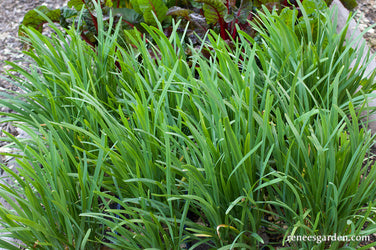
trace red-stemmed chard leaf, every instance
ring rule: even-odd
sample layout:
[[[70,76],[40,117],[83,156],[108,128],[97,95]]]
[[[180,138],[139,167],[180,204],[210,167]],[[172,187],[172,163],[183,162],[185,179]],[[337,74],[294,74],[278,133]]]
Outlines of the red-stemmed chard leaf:
[[[204,3],[203,7],[204,13],[204,15],[208,24],[215,24],[219,23],[221,36],[223,39],[227,39],[226,27],[226,23],[224,19],[225,15],[228,13],[228,9],[225,4],[222,0],[196,0],[197,2]]]

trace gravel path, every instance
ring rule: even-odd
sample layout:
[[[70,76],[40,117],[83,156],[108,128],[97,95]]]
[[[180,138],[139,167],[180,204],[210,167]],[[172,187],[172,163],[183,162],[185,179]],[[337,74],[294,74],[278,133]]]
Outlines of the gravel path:
[[[376,0],[362,0],[358,2],[358,7],[354,10],[357,11],[356,16],[355,14],[357,20],[359,21],[359,28],[362,32],[363,31],[368,27],[375,24],[376,22]],[[371,52],[375,53],[376,51],[376,26],[375,26],[367,32],[364,36],[364,37],[367,41],[370,48]]]
[[[11,68],[5,64],[5,60],[16,62],[21,64],[25,61],[23,54],[21,53],[22,49],[22,46],[18,38],[18,28],[26,12],[38,6],[43,5],[47,6],[49,8],[59,8],[65,5],[66,0],[1,0],[0,17],[0,73]],[[6,81],[0,78],[0,91],[4,91],[4,89],[14,89],[14,87]]]

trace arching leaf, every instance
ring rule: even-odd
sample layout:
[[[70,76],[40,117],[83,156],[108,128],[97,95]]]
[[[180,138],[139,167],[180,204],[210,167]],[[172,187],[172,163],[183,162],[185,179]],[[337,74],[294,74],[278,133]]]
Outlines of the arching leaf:
[[[204,3],[203,9],[204,11],[204,15],[208,24],[213,24],[217,23],[220,18],[224,18],[227,12],[227,8],[223,2],[222,0],[196,0],[197,2]]]
[[[43,28],[43,24],[48,22],[45,19],[45,18],[38,14],[37,10],[42,13],[46,15],[53,22],[58,22],[60,21],[61,11],[60,9],[52,10],[48,8],[45,6],[40,6],[26,13],[23,20],[21,24],[22,24],[19,30],[19,35],[22,36],[24,35],[22,30],[23,28],[21,27],[31,27],[41,32],[42,32]]]

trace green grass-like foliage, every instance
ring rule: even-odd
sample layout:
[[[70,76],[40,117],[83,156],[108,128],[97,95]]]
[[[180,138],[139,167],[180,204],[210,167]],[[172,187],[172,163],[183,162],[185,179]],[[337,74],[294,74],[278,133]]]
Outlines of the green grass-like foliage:
[[[26,13],[22,23],[24,26],[31,27],[38,30],[38,31],[42,31],[43,29],[43,24],[47,23],[46,19],[40,15],[39,16],[38,11],[44,14],[50,19],[55,22],[59,22],[60,21],[61,11],[60,9],[52,10],[48,8],[45,6],[40,6],[35,9],[31,10]],[[22,31],[22,29],[19,30],[19,35],[24,35]]]
[[[360,116],[374,87],[374,75],[366,76],[364,68],[372,59],[367,55],[360,64],[359,54],[350,48],[351,42],[344,43],[344,31],[336,35],[336,24],[331,21],[332,12],[316,13],[320,18],[313,20],[304,12],[305,24],[297,27],[276,13],[265,10],[258,24],[253,24],[261,36],[257,42],[244,32],[231,46],[215,33],[208,33],[200,48],[181,42],[185,40],[177,32],[179,24],[174,25],[169,38],[159,28],[142,25],[155,43],[151,46],[141,34],[128,32],[128,37],[137,48],[118,46],[119,23],[113,31],[99,21],[96,51],[80,38],[79,31],[73,28],[67,31],[69,39],[50,21],[57,35],[47,38],[34,29],[24,29],[34,50],[26,53],[36,61],[30,72],[11,63],[24,78],[12,77],[24,93],[8,99],[0,99],[0,103],[16,111],[1,120],[13,122],[30,134],[31,139],[21,139],[8,135],[13,142],[9,147],[18,147],[19,174],[2,166],[15,183],[0,185],[0,194],[12,206],[10,210],[0,206],[0,222],[6,233],[0,235],[0,246],[9,249],[17,249],[8,242],[7,237],[20,239],[27,248],[38,247],[45,249],[99,249],[102,245],[115,249],[139,249],[148,248],[171,249],[193,248],[205,245],[216,249],[259,248],[267,244],[286,244],[287,235],[368,235],[376,232],[375,222],[376,168],[369,162],[363,162],[375,138],[363,126]],[[318,245],[312,242],[289,242],[292,248],[338,249],[345,245],[355,248],[360,242],[325,242]],[[282,236],[267,243],[262,237],[264,232]],[[348,64],[355,59],[353,68]],[[210,56],[203,56],[203,49]],[[362,84],[361,92],[355,91]]]

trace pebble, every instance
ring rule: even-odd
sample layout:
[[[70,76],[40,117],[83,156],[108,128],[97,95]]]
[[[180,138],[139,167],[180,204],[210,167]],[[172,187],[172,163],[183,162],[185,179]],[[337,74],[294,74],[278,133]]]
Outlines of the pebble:
[[[32,0],[34,1],[26,0],[1,0],[0,17],[0,75],[6,68],[4,60],[13,61],[17,61],[25,56],[21,53],[22,49],[22,45],[19,41],[18,34],[18,28],[26,12],[36,7],[41,5],[45,5],[50,8],[55,9],[65,6],[68,0]],[[0,78],[0,87],[8,89],[15,89],[8,82]]]
[[[370,38],[369,41],[368,41],[371,47],[374,46],[376,46],[376,38]]]
[[[366,28],[375,23],[376,19],[376,0],[359,0],[361,1],[357,1],[358,5],[354,10],[354,13],[356,10],[355,19],[355,20],[359,21],[362,25],[360,25],[360,31],[364,31]],[[376,36],[376,27],[370,29],[365,35],[366,40],[369,42],[371,52],[374,53],[376,52],[375,48],[376,44],[375,42]]]

